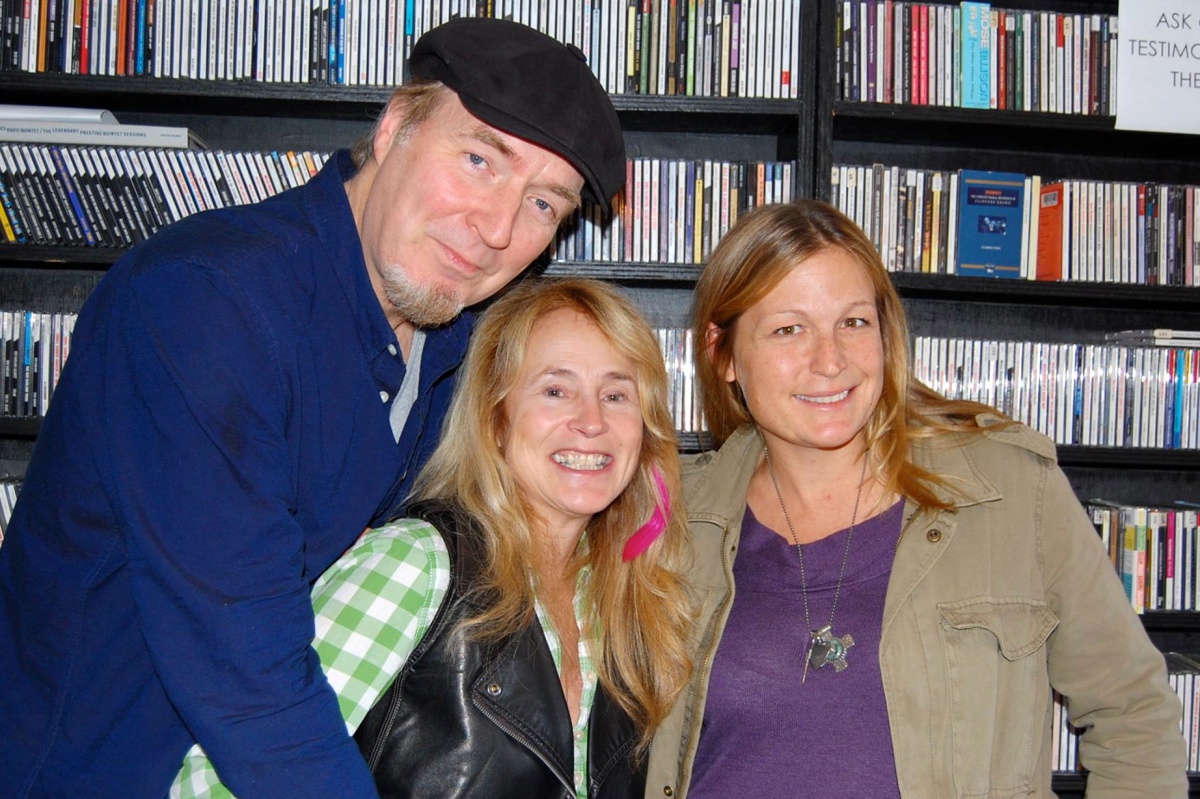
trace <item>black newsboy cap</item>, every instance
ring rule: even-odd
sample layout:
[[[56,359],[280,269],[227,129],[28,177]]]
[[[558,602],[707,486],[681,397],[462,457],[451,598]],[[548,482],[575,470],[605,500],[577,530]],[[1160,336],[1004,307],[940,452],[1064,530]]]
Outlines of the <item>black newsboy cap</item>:
[[[625,183],[625,152],[619,121],[606,91],[591,71],[582,52],[573,45],[566,45],[526,25],[503,19],[466,17],[452,20],[425,33],[415,44],[409,59],[410,75],[439,81],[457,92],[464,106],[476,117],[496,128],[539,145],[563,157],[579,171],[585,179],[584,196],[604,206]]]

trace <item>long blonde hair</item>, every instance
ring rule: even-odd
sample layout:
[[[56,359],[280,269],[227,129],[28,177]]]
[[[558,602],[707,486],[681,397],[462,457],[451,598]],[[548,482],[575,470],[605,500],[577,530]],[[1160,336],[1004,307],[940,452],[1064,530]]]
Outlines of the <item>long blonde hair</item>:
[[[694,295],[693,322],[695,341],[709,344],[696,359],[697,382],[707,423],[718,447],[739,427],[753,422],[738,386],[723,379],[733,358],[733,341],[739,317],[774,289],[793,268],[817,253],[830,249],[843,250],[863,269],[873,288],[884,354],[884,378],[880,399],[866,426],[867,449],[876,478],[890,491],[907,497],[923,508],[950,507],[933,487],[951,488],[944,479],[910,462],[910,440],[952,432],[978,433],[977,413],[1000,413],[983,404],[946,398],[916,380],[911,371],[907,318],[900,298],[873,244],[856,224],[831,205],[810,199],[790,203],[763,206],[743,215],[718,244],[698,280]]]
[[[656,336],[634,306],[611,287],[594,279],[528,279],[516,285],[488,308],[475,328],[439,445],[417,481],[416,498],[436,498],[458,503],[481,524],[488,567],[476,589],[488,597],[488,609],[466,622],[480,638],[501,637],[523,629],[535,616],[531,574],[536,574],[538,521],[524,502],[500,448],[507,424],[503,402],[514,386],[535,322],[550,311],[569,308],[589,319],[617,352],[633,363],[644,426],[640,461],[631,483],[611,505],[592,518],[572,569],[591,569],[585,592],[587,615],[582,631],[592,648],[600,682],[640,728],[644,747],[691,674],[688,640],[691,629],[690,607],[681,574],[687,524],[681,503],[679,465],[663,360]],[[657,471],[668,488],[671,512],[665,532],[641,555],[628,562],[621,560],[626,540],[652,515],[659,494],[653,472]]]

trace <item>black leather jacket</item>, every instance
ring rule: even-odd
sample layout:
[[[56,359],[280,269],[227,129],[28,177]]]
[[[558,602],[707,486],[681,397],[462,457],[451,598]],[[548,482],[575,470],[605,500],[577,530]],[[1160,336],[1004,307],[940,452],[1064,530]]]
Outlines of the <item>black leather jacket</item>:
[[[372,771],[383,799],[452,799],[459,796],[474,799],[574,799],[572,727],[556,669],[539,622],[501,641],[480,643],[464,636],[457,623],[477,609],[463,591],[480,571],[482,555],[473,523],[460,509],[441,503],[425,503],[410,509],[410,514],[426,519],[440,531],[450,551],[451,571],[449,590],[431,626],[390,687],[373,707],[354,736]],[[637,735],[633,723],[598,685],[589,722],[589,799],[644,796],[644,762],[635,763],[632,755]]]

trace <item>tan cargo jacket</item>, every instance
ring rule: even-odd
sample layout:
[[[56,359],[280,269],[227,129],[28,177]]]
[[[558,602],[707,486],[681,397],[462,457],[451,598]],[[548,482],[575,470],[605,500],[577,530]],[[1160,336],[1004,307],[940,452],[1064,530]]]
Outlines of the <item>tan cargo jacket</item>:
[[[1132,610],[1103,545],[1056,463],[1054,443],[1020,424],[980,436],[947,436],[944,445],[918,444],[913,460],[962,487],[951,512],[921,513],[909,502],[886,597],[879,657],[900,789],[904,798],[1050,796],[1052,687],[1069,699],[1071,720],[1086,730],[1080,742],[1080,762],[1090,770],[1088,797],[1185,797],[1187,792],[1185,746],[1179,728],[1181,706],[1166,679],[1164,662]],[[652,743],[646,798],[681,799],[686,796],[703,716],[710,666],[734,597],[732,569],[741,529],[747,486],[763,446],[757,431],[747,427],[730,438],[719,452],[695,456],[684,470],[685,496],[695,556],[692,576],[701,604],[696,675]]]

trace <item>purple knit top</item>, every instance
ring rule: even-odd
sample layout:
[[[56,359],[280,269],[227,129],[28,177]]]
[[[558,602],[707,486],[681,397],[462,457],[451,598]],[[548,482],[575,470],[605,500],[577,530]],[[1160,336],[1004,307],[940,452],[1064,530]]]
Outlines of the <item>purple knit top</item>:
[[[878,659],[883,609],[904,507],[902,500],[884,512],[857,525],[852,538],[832,629],[835,636],[852,635],[855,643],[846,653],[848,668],[837,673],[832,664],[808,671],[807,682],[801,684],[808,644],[798,553],[795,546],[760,523],[747,507],[734,567],[736,594],[726,628],[715,655],[689,799],[760,799],[765,796],[823,796],[900,797]],[[828,623],[849,530],[844,530],[803,547],[811,628],[818,629]]]

